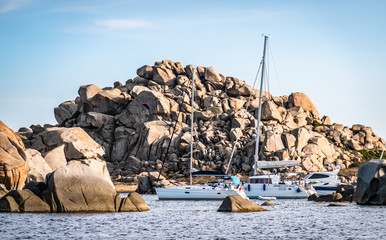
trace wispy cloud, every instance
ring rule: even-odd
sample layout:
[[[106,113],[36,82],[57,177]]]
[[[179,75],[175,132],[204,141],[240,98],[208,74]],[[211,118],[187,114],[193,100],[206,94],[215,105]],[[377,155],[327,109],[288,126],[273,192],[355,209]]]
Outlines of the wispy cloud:
[[[34,1],[30,0],[0,0],[0,13],[4,13],[8,12],[13,11],[31,4]]]
[[[97,20],[95,21],[96,25],[106,27],[109,29],[127,29],[142,28],[146,28],[151,26],[151,24],[147,22],[141,20],[129,19],[109,19],[105,20]]]

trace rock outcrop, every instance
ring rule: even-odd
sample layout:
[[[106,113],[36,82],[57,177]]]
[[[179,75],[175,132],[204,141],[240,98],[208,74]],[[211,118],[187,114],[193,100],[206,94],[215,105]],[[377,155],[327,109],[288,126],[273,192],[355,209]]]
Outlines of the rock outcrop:
[[[26,155],[24,151],[24,146],[19,137],[9,128],[2,122],[0,120],[0,184],[4,184],[8,190],[22,189],[24,185],[27,178],[28,169],[28,165],[26,162]]]
[[[369,162],[360,167],[358,171],[358,178],[356,192],[354,197],[354,201],[362,205],[386,205],[386,160],[381,159],[377,159]]]
[[[127,198],[122,199],[119,193],[117,193],[109,183],[89,166],[79,163],[72,163],[58,169],[47,176],[46,182],[31,182],[22,190],[14,190],[7,193],[0,200],[0,212],[55,212],[59,213],[66,212],[116,212],[121,211],[123,212],[146,211],[150,209],[141,197],[137,194],[132,194]]]
[[[145,211],[150,209],[138,193],[122,199],[115,189],[106,166],[106,162],[102,160],[105,154],[103,148],[98,144],[81,128],[47,127],[48,128],[33,127],[33,132],[38,132],[29,143],[34,149],[26,149],[17,142],[18,136],[1,122],[0,127],[0,168],[0,212],[107,212],[130,211]],[[30,131],[24,130],[25,134]]]
[[[118,195],[109,183],[103,178],[89,167],[78,163],[75,163],[59,168],[48,177],[47,181],[48,191],[52,194],[51,205],[54,212],[111,212],[118,211],[119,207],[116,202],[116,198],[119,198]]]
[[[264,208],[250,201],[239,196],[227,196],[223,201],[221,205],[218,210],[218,212],[250,212],[269,211]]]
[[[136,181],[136,176],[142,173],[157,171],[168,149],[168,158],[163,170],[170,178],[186,177],[189,173],[189,155],[191,99],[191,82],[193,69],[191,65],[183,67],[181,63],[166,60],[161,62],[156,62],[154,66],[146,65],[137,70],[137,76],[123,84],[116,81],[113,87],[100,88],[94,85],[80,86],[77,99],[64,102],[55,109],[55,116],[60,126],[74,129],[81,128],[105,150],[105,159],[111,176],[117,181],[128,183]],[[335,123],[331,124],[331,120],[327,115],[320,118],[317,108],[304,93],[293,93],[288,96],[275,97],[263,91],[262,117],[259,144],[261,145],[259,159],[265,160],[296,159],[302,165],[296,170],[315,171],[331,170],[339,165],[342,170],[363,159],[361,151],[376,151],[382,149],[386,142],[375,134],[370,127],[357,124],[350,127]],[[214,170],[225,170],[231,154],[233,144],[240,127],[239,140],[230,169],[231,173],[250,174],[253,168],[254,138],[256,133],[259,92],[237,78],[224,76],[212,67],[197,67],[195,73],[195,89],[193,105],[195,116],[194,138],[195,146],[193,167],[197,169]],[[39,134],[50,128],[33,125],[30,130],[23,128],[19,133],[25,144],[39,150],[52,168],[56,168],[48,159],[50,151],[61,146],[54,142],[48,145],[43,140],[48,133]],[[67,161],[72,158],[95,157],[98,152],[79,151],[80,147],[69,141],[64,141]],[[177,119],[179,123],[169,148],[169,142]],[[69,157],[69,150],[73,156]]]

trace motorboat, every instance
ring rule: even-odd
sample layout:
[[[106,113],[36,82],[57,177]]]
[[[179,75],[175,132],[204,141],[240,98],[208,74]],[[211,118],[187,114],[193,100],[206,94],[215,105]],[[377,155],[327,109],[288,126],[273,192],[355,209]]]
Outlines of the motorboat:
[[[312,185],[313,187],[319,195],[323,195],[328,194],[335,193],[338,185],[342,184],[341,180],[339,179],[337,175],[339,171],[339,169],[338,169],[331,171],[317,172],[313,172],[304,177],[303,180],[304,183]]]

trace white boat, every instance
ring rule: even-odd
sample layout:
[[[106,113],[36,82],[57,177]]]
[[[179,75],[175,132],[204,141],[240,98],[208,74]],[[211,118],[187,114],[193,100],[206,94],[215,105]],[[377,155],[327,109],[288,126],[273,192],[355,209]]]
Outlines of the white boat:
[[[315,193],[315,191],[310,184],[307,185],[295,182],[293,183],[284,182],[280,181],[280,176],[275,174],[271,174],[267,175],[256,175],[249,178],[249,183],[244,184],[245,191],[246,195],[250,198],[258,198],[258,199],[270,197],[274,197],[278,199],[297,199],[306,198]]]
[[[332,171],[318,172],[313,172],[304,177],[302,181],[308,184],[311,184],[319,195],[323,195],[328,194],[335,193],[338,185],[343,184],[340,180],[337,175],[339,171],[339,169],[337,169]]]
[[[155,188],[159,200],[219,200],[223,199],[228,196],[240,196],[247,199],[245,192],[239,178],[234,176],[228,176],[221,172],[215,172],[199,171],[194,173],[192,172],[193,166],[193,121],[194,117],[193,113],[194,93],[194,80],[195,70],[193,67],[192,78],[192,82],[191,117],[191,134],[190,157],[190,186],[179,186],[168,188]],[[215,176],[221,178],[221,182],[215,184],[201,185],[192,185],[192,175],[199,176]]]
[[[254,172],[254,176],[249,178],[249,183],[244,184],[246,195],[250,198],[268,197],[285,198],[308,198],[308,196],[316,192],[311,186],[303,186],[299,183],[300,184],[289,184],[283,181],[280,181],[280,176],[276,175],[257,175],[257,168],[276,168],[290,166],[296,166],[298,165],[297,161],[269,161],[261,162],[258,161],[259,149],[259,134],[261,115],[261,108],[263,83],[264,79],[265,64],[266,50],[268,38],[269,37],[265,36],[263,56],[261,63],[262,70],[261,74],[260,89],[259,100],[258,115],[256,133],[255,157]]]
[[[220,178],[218,183],[203,185],[199,185],[179,186],[168,188],[156,188],[156,190],[159,200],[221,200],[228,196],[240,196],[247,199],[247,197],[242,186],[240,184],[240,179],[234,176],[228,176],[221,172],[198,171],[193,173],[193,176],[216,176]]]

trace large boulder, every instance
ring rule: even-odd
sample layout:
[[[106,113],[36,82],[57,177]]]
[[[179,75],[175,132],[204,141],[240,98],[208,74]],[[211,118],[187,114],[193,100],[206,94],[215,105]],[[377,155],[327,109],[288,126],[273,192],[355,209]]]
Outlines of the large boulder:
[[[16,142],[18,146],[20,146],[21,149],[25,150],[25,147],[22,140],[21,139],[16,133],[1,121],[0,122],[0,132],[4,133],[6,135],[12,140]]]
[[[43,212],[47,213],[50,212],[50,206],[30,190],[28,189],[21,190],[14,190],[7,193],[4,197],[0,199],[0,212]]]
[[[96,95],[99,92],[103,90],[97,86],[93,84],[89,84],[91,85],[84,85],[79,88],[78,92],[80,99],[81,102],[86,102]]]
[[[218,212],[251,212],[268,211],[260,206],[248,200],[243,198],[240,196],[227,196],[223,201],[221,205],[218,210]]]
[[[37,150],[31,149],[27,149],[25,152],[27,157],[26,161],[29,167],[27,178],[27,181],[45,182],[45,178],[47,174],[52,172],[52,171],[51,167],[47,164],[45,160]]]
[[[115,188],[111,180],[110,175],[107,168],[106,163],[106,162],[100,159],[96,158],[97,159],[85,159],[73,160],[67,163],[70,164],[83,164],[89,167],[96,172],[100,176],[103,178],[115,189]]]
[[[333,194],[329,194],[321,195],[313,201],[318,202],[334,202],[341,201],[342,197],[343,196],[339,193],[331,193]]]
[[[161,85],[163,85],[174,86],[176,82],[176,76],[171,69],[168,69],[164,67],[153,67],[153,80],[157,83]]]
[[[337,186],[336,193],[340,193],[342,196],[341,202],[342,201],[348,201],[352,202],[355,194],[356,188],[356,186],[345,184],[341,184]]]
[[[114,89],[108,89],[100,91],[88,101],[90,105],[88,105],[87,109],[84,109],[84,112],[92,111],[106,114],[115,115],[122,112],[125,108],[127,103],[126,99],[126,95],[120,90],[116,88],[112,88]]]
[[[153,78],[153,69],[152,67],[148,65],[145,65],[137,69],[137,75],[141,77],[149,80]]]
[[[212,67],[206,67],[204,71],[204,76],[205,80],[215,83],[219,83],[223,80],[219,73],[218,74],[217,70]]]
[[[46,153],[45,152],[44,158],[46,162],[50,167],[52,170],[53,171],[60,167],[68,165],[67,164],[67,162],[65,154],[65,144],[62,144],[57,147]]]
[[[27,178],[28,169],[28,165],[25,161],[26,157],[25,153],[22,147],[14,140],[3,132],[0,132],[0,184],[4,184],[8,190],[22,189]]]
[[[154,188],[151,180],[149,176],[138,176],[138,186],[136,190],[136,192],[143,194],[155,193],[154,192]]]
[[[121,202],[118,212],[135,212],[146,211],[151,210],[143,199],[138,193],[134,192],[133,192],[129,194],[128,197],[122,199]]]
[[[279,111],[277,106],[274,102],[270,101],[267,101],[262,104],[261,117],[262,120],[275,120],[279,122],[281,122],[283,119],[280,112]]]
[[[52,201],[54,201],[57,208],[56,212],[114,212],[118,210],[119,204],[117,207],[116,199],[118,194],[116,192],[110,184],[96,172],[89,167],[83,164],[68,164],[67,166],[59,168],[49,176],[47,178],[48,191],[51,192],[53,197]]]
[[[43,154],[47,153],[55,148],[65,144],[64,151],[67,161],[75,159],[94,158],[102,157],[104,155],[104,151],[102,147],[93,140],[83,129],[79,128],[70,128],[52,127],[54,128],[49,128],[42,132],[33,143],[31,148],[35,149]]]
[[[380,159],[376,159],[369,162],[361,166],[358,171],[358,178],[356,192],[354,197],[354,201],[362,205],[386,205],[386,160]]]
[[[57,107],[54,108],[54,112],[55,118],[59,125],[60,124],[61,124],[67,120],[72,118],[77,111],[77,104],[74,102],[76,101],[70,100],[72,101],[67,101],[62,103]]]
[[[302,107],[305,111],[309,111],[312,112],[312,113],[315,118],[319,118],[319,114],[317,109],[313,103],[311,101],[306,94],[298,92],[295,92],[290,95],[288,99],[291,108],[292,107]]]

